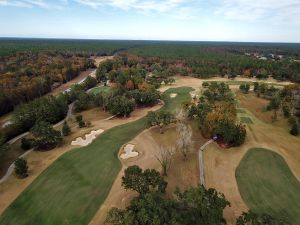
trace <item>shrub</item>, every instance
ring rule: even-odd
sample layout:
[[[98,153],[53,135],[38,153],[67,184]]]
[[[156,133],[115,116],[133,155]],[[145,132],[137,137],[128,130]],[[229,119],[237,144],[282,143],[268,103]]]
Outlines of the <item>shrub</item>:
[[[63,136],[68,136],[71,132],[71,130],[67,122],[68,121],[64,121],[62,129],[62,132]]]
[[[83,120],[83,116],[82,115],[78,115],[74,118],[76,118],[76,120],[78,123]]]
[[[33,140],[32,139],[22,138],[21,141],[21,148],[24,150],[28,150],[32,148],[32,142]]]
[[[14,163],[15,167],[15,174],[20,178],[24,178],[28,176],[28,169],[27,162],[26,160],[22,158],[18,158]]]
[[[300,135],[299,134],[299,130],[297,122],[296,124],[295,122],[292,126],[291,131],[290,129],[290,134],[296,136]]]
[[[85,122],[83,121],[79,121],[78,124],[79,128],[82,128],[86,126]]]

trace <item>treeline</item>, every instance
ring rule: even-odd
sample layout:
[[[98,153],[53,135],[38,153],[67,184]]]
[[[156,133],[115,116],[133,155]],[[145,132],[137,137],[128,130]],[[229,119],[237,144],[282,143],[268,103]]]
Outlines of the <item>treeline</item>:
[[[112,208],[108,214],[105,223],[107,225],[131,225],[135,224],[144,225],[192,225],[217,225],[226,224],[226,220],[223,215],[224,209],[230,206],[230,202],[228,202],[223,194],[212,188],[207,189],[203,186],[195,187],[191,187],[184,191],[177,189],[171,198],[166,196],[165,191],[166,191],[167,183],[157,170],[151,169],[143,170],[137,166],[129,166],[124,172],[122,179],[122,186],[127,190],[135,191],[137,195],[133,198],[128,206],[124,209]],[[289,223],[267,214],[259,214],[250,211],[242,213],[236,220],[236,225],[251,225],[249,224],[262,225],[268,224],[277,225],[288,225]]]
[[[135,48],[130,50],[129,53],[134,54],[142,58],[144,62],[155,63],[161,65],[164,69],[164,71],[168,71],[172,66],[176,68],[176,73],[183,75],[189,75],[201,78],[208,78],[214,76],[223,76],[227,75],[232,78],[236,77],[238,75],[243,75],[249,77],[256,77],[262,79],[266,78],[270,75],[279,80],[290,80],[294,82],[300,82],[300,63],[290,59],[293,57],[297,57],[294,59],[299,59],[299,55],[297,55],[292,47],[287,48],[281,46],[287,57],[280,61],[266,60],[262,60],[255,57],[246,56],[242,53],[248,50],[255,51],[255,46],[252,48],[248,46],[238,47],[234,45],[230,46],[210,46],[191,44],[174,44],[160,44]],[[270,52],[270,47],[263,48],[262,45],[259,50],[266,53]],[[278,52],[278,48],[274,47],[274,52]],[[296,45],[296,48],[299,52],[299,46]]]
[[[2,57],[0,64],[0,86],[1,90],[0,95],[0,115],[2,115],[13,110],[18,104],[27,102],[50,92],[54,86],[58,86],[78,76],[80,72],[90,68],[95,68],[94,61],[90,59],[88,55],[68,53],[58,52],[40,52],[38,53],[26,52],[18,53],[13,55]]]
[[[229,88],[229,86],[224,83],[212,82],[204,82],[203,86],[205,89],[197,104],[192,104],[189,108],[189,117],[197,120],[200,129],[204,137],[211,137],[216,136],[219,142],[226,147],[235,146],[239,146],[244,143],[246,135],[246,131],[245,126],[237,122],[237,115],[235,103],[233,94]]]
[[[271,117],[273,123],[277,120],[278,114],[281,111],[284,118],[288,119],[288,122],[290,126],[290,134],[295,135],[293,136],[298,136],[300,132],[299,130],[300,124],[300,85],[298,84],[288,85],[281,89],[275,87],[264,83],[258,84],[260,83],[255,82],[253,91],[255,92],[258,97],[261,97],[269,100],[269,104],[267,105],[266,109],[273,112],[272,119]],[[248,93],[248,91],[247,91],[243,93]]]

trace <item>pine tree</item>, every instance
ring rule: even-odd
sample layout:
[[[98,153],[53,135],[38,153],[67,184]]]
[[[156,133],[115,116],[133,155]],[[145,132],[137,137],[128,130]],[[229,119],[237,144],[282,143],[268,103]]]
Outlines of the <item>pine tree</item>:
[[[68,136],[71,132],[71,130],[67,122],[68,121],[64,121],[62,129],[62,132],[63,136]]]
[[[299,133],[299,129],[297,123],[294,123],[292,126],[291,131],[290,129],[290,134],[296,136],[298,136]]]
[[[14,164],[15,166],[15,172],[18,177],[23,178],[27,177],[28,175],[28,169],[27,162],[26,160],[22,158],[18,158],[15,162]]]

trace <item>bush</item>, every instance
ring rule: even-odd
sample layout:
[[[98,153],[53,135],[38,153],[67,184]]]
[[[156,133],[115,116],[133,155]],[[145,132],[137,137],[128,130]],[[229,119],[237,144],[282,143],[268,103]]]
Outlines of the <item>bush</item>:
[[[297,122],[296,124],[295,122],[292,126],[291,131],[290,129],[290,134],[296,136],[300,135],[299,134],[299,130]]]
[[[76,118],[76,120],[78,123],[83,120],[83,116],[82,115],[78,115],[74,118]]]
[[[33,140],[32,139],[22,138],[21,141],[21,148],[24,150],[28,150],[32,148],[32,142]]]
[[[14,163],[15,167],[15,174],[20,178],[24,178],[28,176],[28,169],[27,162],[26,160],[22,158],[18,158]]]
[[[83,121],[79,121],[78,124],[79,128],[82,128],[86,126],[85,122]]]
[[[68,124],[67,125],[67,121],[64,121],[63,127],[62,128],[62,132],[63,136],[68,136],[71,132],[71,130]]]

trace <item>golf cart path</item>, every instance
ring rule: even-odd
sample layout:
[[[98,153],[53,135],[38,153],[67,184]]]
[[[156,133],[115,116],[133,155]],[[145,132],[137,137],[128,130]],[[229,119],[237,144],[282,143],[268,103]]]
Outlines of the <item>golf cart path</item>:
[[[64,122],[68,120],[73,116],[72,112],[74,104],[75,103],[71,103],[68,107],[68,111],[67,115],[63,120],[59,122],[54,125],[53,124],[53,128],[55,128],[59,126],[64,123]],[[4,176],[0,179],[0,184],[6,181],[11,174],[13,173],[14,169],[14,161],[9,167],[7,170],[7,171]],[[30,132],[26,132],[12,139],[7,143],[11,145],[20,139],[28,135],[29,133]],[[26,156],[33,151],[33,149],[29,149],[31,150],[28,150],[24,153],[17,158],[22,158]]]

